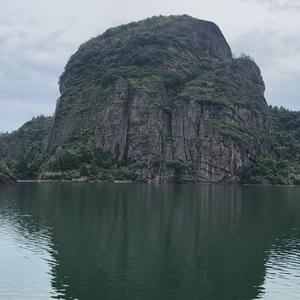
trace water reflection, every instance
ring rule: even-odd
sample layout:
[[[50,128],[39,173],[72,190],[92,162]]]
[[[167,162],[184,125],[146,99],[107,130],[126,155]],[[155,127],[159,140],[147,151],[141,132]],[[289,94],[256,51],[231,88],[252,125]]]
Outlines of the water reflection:
[[[0,232],[13,231],[16,244],[28,246],[33,256],[40,251],[47,251],[49,257],[41,255],[42,261],[47,263],[52,289],[52,298],[63,299],[241,299],[269,299],[270,289],[273,290],[272,299],[283,299],[285,289],[282,275],[284,272],[290,283],[300,281],[295,270],[299,265],[300,201],[300,190],[296,188],[269,188],[207,185],[195,186],[181,186],[171,185],[165,186],[94,184],[23,184],[0,189]],[[296,291],[290,291],[291,295],[290,299],[295,299]],[[11,268],[17,270],[18,266],[11,262]],[[38,272],[29,279],[34,282]],[[4,254],[0,244],[0,257]],[[4,275],[0,275],[0,282]]]
[[[266,272],[265,281],[263,287],[264,292],[257,299],[271,300],[294,299],[299,298],[300,276],[300,243],[299,238],[291,238],[283,241],[287,243],[284,245],[280,245],[283,240],[282,238],[279,242],[279,245],[274,245],[274,248],[270,251],[267,263],[266,264]]]

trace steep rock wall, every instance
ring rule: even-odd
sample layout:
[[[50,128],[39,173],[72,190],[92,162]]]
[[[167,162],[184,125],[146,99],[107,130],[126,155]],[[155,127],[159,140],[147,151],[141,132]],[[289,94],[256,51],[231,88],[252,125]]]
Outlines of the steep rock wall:
[[[98,149],[111,154],[120,165],[135,163],[140,165],[137,171],[138,179],[144,181],[167,182],[204,182],[237,181],[242,169],[258,156],[268,151],[270,144],[270,129],[267,106],[264,96],[264,85],[258,66],[248,58],[233,59],[230,49],[218,27],[213,23],[194,19],[187,16],[154,18],[109,30],[101,36],[95,38],[81,46],[76,54],[71,57],[60,80],[61,97],[58,102],[54,119],[47,143],[49,152],[54,154],[58,147],[77,139],[83,141],[91,151]]]

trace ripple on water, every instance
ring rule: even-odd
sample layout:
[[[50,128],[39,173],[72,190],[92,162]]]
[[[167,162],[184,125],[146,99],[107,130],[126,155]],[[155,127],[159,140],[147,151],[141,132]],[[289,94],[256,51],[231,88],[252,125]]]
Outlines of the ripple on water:
[[[32,300],[37,299],[41,300],[45,299],[49,299],[54,296],[51,285],[51,274],[49,274],[49,263],[52,259],[48,252],[49,246],[49,239],[46,230],[38,231],[33,234],[26,233],[26,229],[21,227],[19,222],[16,222],[15,216],[11,216],[0,219],[0,266],[1,270],[0,275],[0,299],[17,299]],[[30,215],[23,216],[17,216],[19,219],[24,218],[30,218]]]
[[[264,284],[261,289],[261,293],[257,299],[270,300],[293,300],[300,299],[299,291],[300,281],[300,242],[298,238],[291,238],[282,245],[271,250],[269,254],[269,258],[266,264],[266,275]]]

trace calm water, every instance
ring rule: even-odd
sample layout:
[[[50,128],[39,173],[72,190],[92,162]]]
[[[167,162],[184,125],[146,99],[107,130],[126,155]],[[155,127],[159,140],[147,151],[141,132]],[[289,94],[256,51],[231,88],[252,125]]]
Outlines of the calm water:
[[[168,299],[238,300],[247,299],[286,300],[300,299],[300,188],[282,187],[250,187],[207,185],[171,185],[155,186],[127,184],[87,184],[26,183],[13,186],[0,186],[0,300],[40,299]]]

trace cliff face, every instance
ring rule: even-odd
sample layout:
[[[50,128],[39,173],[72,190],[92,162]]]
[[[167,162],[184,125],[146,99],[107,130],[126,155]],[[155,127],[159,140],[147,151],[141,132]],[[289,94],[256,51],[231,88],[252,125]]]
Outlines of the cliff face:
[[[0,184],[7,183],[16,183],[17,181],[15,177],[10,175],[10,174],[5,171],[1,170],[0,171]]]
[[[166,182],[237,181],[242,169],[258,156],[267,152],[270,144],[268,110],[264,95],[264,85],[259,69],[253,61],[246,57],[234,59],[231,54],[231,50],[218,27],[213,23],[199,20],[186,16],[173,16],[171,17],[157,17],[111,29],[82,45],[69,61],[60,79],[61,96],[58,101],[53,124],[47,142],[49,152],[58,157],[62,147],[79,141],[86,145],[90,153],[100,151],[114,160],[112,168],[135,164],[137,179],[145,181]]]

